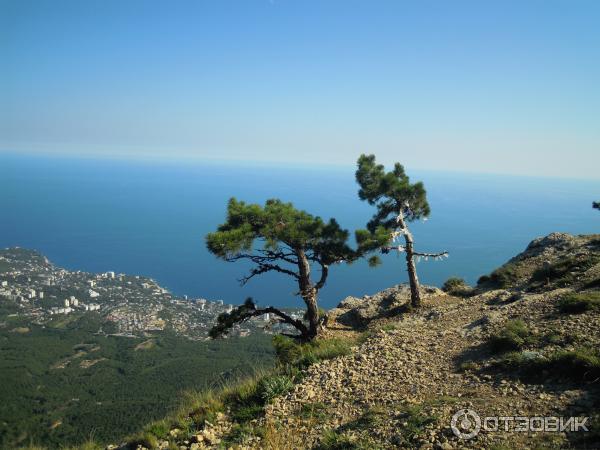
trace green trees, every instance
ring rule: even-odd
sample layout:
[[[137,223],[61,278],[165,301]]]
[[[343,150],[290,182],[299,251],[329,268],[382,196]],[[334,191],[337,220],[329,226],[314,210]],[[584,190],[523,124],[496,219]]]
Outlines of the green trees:
[[[376,163],[375,156],[362,154],[357,162],[356,180],[360,187],[358,194],[360,199],[376,207],[377,211],[367,225],[367,230],[357,231],[357,240],[359,244],[359,249],[363,252],[380,248],[383,253],[396,251],[405,253],[411,291],[411,303],[415,308],[421,305],[421,299],[418,278],[415,265],[415,258],[432,258],[437,259],[448,256],[447,252],[435,253],[423,253],[415,251],[413,237],[408,227],[407,223],[422,218],[426,218],[430,213],[430,208],[426,198],[426,192],[422,182],[411,183],[401,164],[395,163],[393,171],[385,172],[384,166]],[[395,243],[400,236],[404,237],[405,245],[400,245]],[[376,264],[378,259],[372,258],[370,264]]]
[[[228,204],[226,222],[218,227],[217,231],[206,235],[206,244],[209,251],[221,259],[231,262],[244,260],[254,263],[250,273],[240,280],[243,285],[256,276],[270,272],[276,272],[290,277],[298,284],[298,294],[306,304],[308,325],[293,319],[277,308],[258,309],[252,299],[248,299],[245,303],[228,314],[221,317],[211,333],[213,337],[224,333],[234,324],[268,312],[272,313],[298,330],[303,340],[312,340],[317,334],[319,325],[318,294],[326,283],[331,265],[355,259],[360,255],[347,245],[349,232],[341,228],[334,218],[325,223],[321,218],[297,209],[291,204],[275,199],[268,200],[264,205],[250,204],[231,198]],[[314,266],[320,270],[320,276],[314,281],[312,274]]]
[[[592,205],[594,209],[599,209],[600,211],[600,202],[593,202],[593,205]]]

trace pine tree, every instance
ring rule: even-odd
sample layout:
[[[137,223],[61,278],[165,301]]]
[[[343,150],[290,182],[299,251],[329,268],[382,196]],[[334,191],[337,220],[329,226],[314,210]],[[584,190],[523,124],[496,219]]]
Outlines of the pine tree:
[[[384,254],[392,251],[405,252],[411,292],[411,305],[418,308],[421,304],[421,299],[418,278],[414,259],[429,258],[439,259],[448,256],[447,252],[435,253],[423,253],[415,251],[413,237],[408,227],[408,222],[427,217],[430,213],[430,208],[426,198],[426,192],[422,182],[411,184],[401,164],[396,163],[392,171],[386,173],[383,165],[376,164],[375,155],[362,155],[359,158],[357,163],[356,180],[360,187],[358,194],[360,199],[376,207],[377,211],[367,226],[367,230],[358,230],[356,236],[361,251],[373,250],[379,248]],[[400,236],[404,237],[405,245],[399,245],[395,243]],[[375,257],[370,260],[371,265],[375,265],[380,261]]]
[[[214,336],[225,333],[235,323],[239,323],[253,316],[271,312],[298,330],[303,340],[310,340],[317,336],[319,325],[318,294],[326,283],[331,265],[355,259],[360,255],[347,245],[349,235],[348,231],[341,228],[334,218],[325,223],[321,218],[297,209],[290,203],[285,203],[277,199],[268,200],[264,205],[250,204],[231,198],[228,204],[226,222],[218,227],[217,231],[206,235],[206,242],[208,250],[221,259],[231,262],[246,260],[254,263],[250,273],[240,280],[243,285],[256,276],[270,272],[281,273],[294,279],[298,286],[298,294],[303,300],[306,306],[307,327],[300,321],[295,320],[275,308],[270,307],[268,311],[258,309],[251,299],[231,312],[228,316],[222,316],[213,331]],[[312,267],[320,268],[320,278],[315,282],[312,277]]]

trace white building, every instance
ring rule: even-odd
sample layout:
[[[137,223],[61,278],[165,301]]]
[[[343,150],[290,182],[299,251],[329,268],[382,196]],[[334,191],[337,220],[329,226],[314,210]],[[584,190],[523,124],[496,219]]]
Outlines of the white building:
[[[88,280],[88,283],[90,287],[91,288],[95,287],[96,283],[96,281],[94,280]]]
[[[112,279],[116,278],[115,277],[115,272],[113,271],[109,271],[105,273],[106,277]]]
[[[88,293],[90,297],[91,298],[95,298],[99,296],[100,294],[97,292],[91,289],[87,291],[89,292]]]
[[[39,299],[43,299],[44,297],[44,293],[43,291],[39,291],[38,294]]]
[[[2,280],[4,281],[0,282],[0,286],[4,287],[8,286],[8,282],[6,280]]]
[[[76,298],[72,300],[71,303],[72,306],[78,306],[79,302],[78,303],[78,298],[77,300]]]
[[[70,305],[70,301],[69,299],[65,299],[64,301],[64,305],[65,307],[69,307]]]

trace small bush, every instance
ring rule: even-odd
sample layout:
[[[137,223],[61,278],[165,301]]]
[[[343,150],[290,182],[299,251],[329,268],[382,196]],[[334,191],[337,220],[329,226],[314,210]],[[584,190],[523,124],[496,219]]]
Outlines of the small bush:
[[[490,336],[488,342],[490,349],[493,353],[502,353],[519,350],[525,346],[533,343],[535,340],[523,321],[519,320],[514,320],[512,321],[508,321],[504,326],[497,334]]]
[[[387,332],[393,331],[398,329],[399,328],[397,324],[392,323],[388,323],[380,327],[380,331]]]
[[[570,294],[560,299],[557,305],[559,312],[566,314],[574,314],[588,312],[586,311],[600,310],[600,292],[586,292],[588,293]]]
[[[350,353],[350,341],[339,339],[319,339],[305,343],[299,343],[289,338],[279,335],[274,337],[273,342],[279,362],[283,365],[292,365],[302,369],[322,360],[330,359]]]
[[[200,393],[187,393],[185,402],[180,415],[184,419],[189,417],[197,427],[203,427],[205,421],[214,422],[216,418],[216,413],[225,411],[225,405],[220,394],[213,391],[208,391]]]
[[[459,364],[458,369],[460,372],[464,372],[474,370],[477,368],[477,364],[475,362],[471,361],[466,361]]]
[[[126,448],[134,450],[138,448],[138,446],[142,446],[149,449],[154,449],[158,447],[158,441],[156,437],[150,433],[146,432],[147,433],[141,433],[132,437],[127,440]]]
[[[264,406],[259,404],[255,404],[251,405],[245,406],[240,406],[233,411],[231,415],[234,421],[243,424],[249,422],[262,416],[264,412]]]
[[[259,384],[259,392],[262,399],[267,404],[275,398],[288,392],[293,389],[294,384],[291,378],[285,375],[279,375],[275,376],[267,377],[261,380]]]
[[[147,426],[145,430],[158,438],[166,438],[170,429],[169,423],[164,420],[154,422]]]
[[[477,286],[486,288],[499,289],[510,287],[514,285],[518,280],[518,275],[516,267],[512,264],[507,264],[495,270],[489,275],[485,275],[479,278]]]
[[[320,442],[316,449],[319,450],[372,450],[372,447],[362,441],[353,439],[346,435],[334,430],[328,430],[324,432]]]
[[[560,351],[550,357],[548,363],[551,369],[569,378],[589,380],[600,378],[600,350],[587,347],[581,347],[571,351]]]
[[[320,402],[315,402],[313,403],[308,403],[302,404],[300,409],[299,416],[304,419],[315,419],[319,421],[323,420],[327,418],[327,409],[326,405]]]
[[[447,279],[442,286],[442,290],[447,293],[451,295],[460,296],[465,296],[469,294],[472,290],[467,284],[464,279],[456,277],[452,277]]]

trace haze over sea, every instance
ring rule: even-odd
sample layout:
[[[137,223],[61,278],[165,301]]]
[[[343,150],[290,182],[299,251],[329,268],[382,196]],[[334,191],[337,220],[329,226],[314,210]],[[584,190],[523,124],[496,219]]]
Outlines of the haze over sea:
[[[204,244],[204,236],[224,221],[227,199],[232,196],[250,202],[263,202],[269,198],[280,198],[323,218],[335,217],[343,227],[352,230],[364,226],[375,210],[358,199],[353,167],[290,167],[235,163],[199,162],[151,162],[0,154],[0,247],[19,246],[39,250],[56,264],[72,270],[100,272],[109,270],[152,277],[176,294],[239,303],[251,295],[262,305],[300,306],[294,296],[297,286],[285,275],[273,274],[254,279],[242,288],[237,281],[246,271],[242,263],[224,263],[208,253]],[[600,192],[600,181],[407,170],[412,180],[424,180],[432,210],[429,221],[412,225],[418,251],[449,251],[450,259],[442,261],[420,261],[418,269],[422,283],[440,286],[449,276],[460,276],[472,283],[522,250],[533,238],[557,231],[579,234],[600,232],[600,213],[590,207]],[[403,259],[388,254],[379,268],[369,269],[365,262],[334,267],[321,297],[322,307],[331,308],[346,296],[368,294],[407,280]]]

